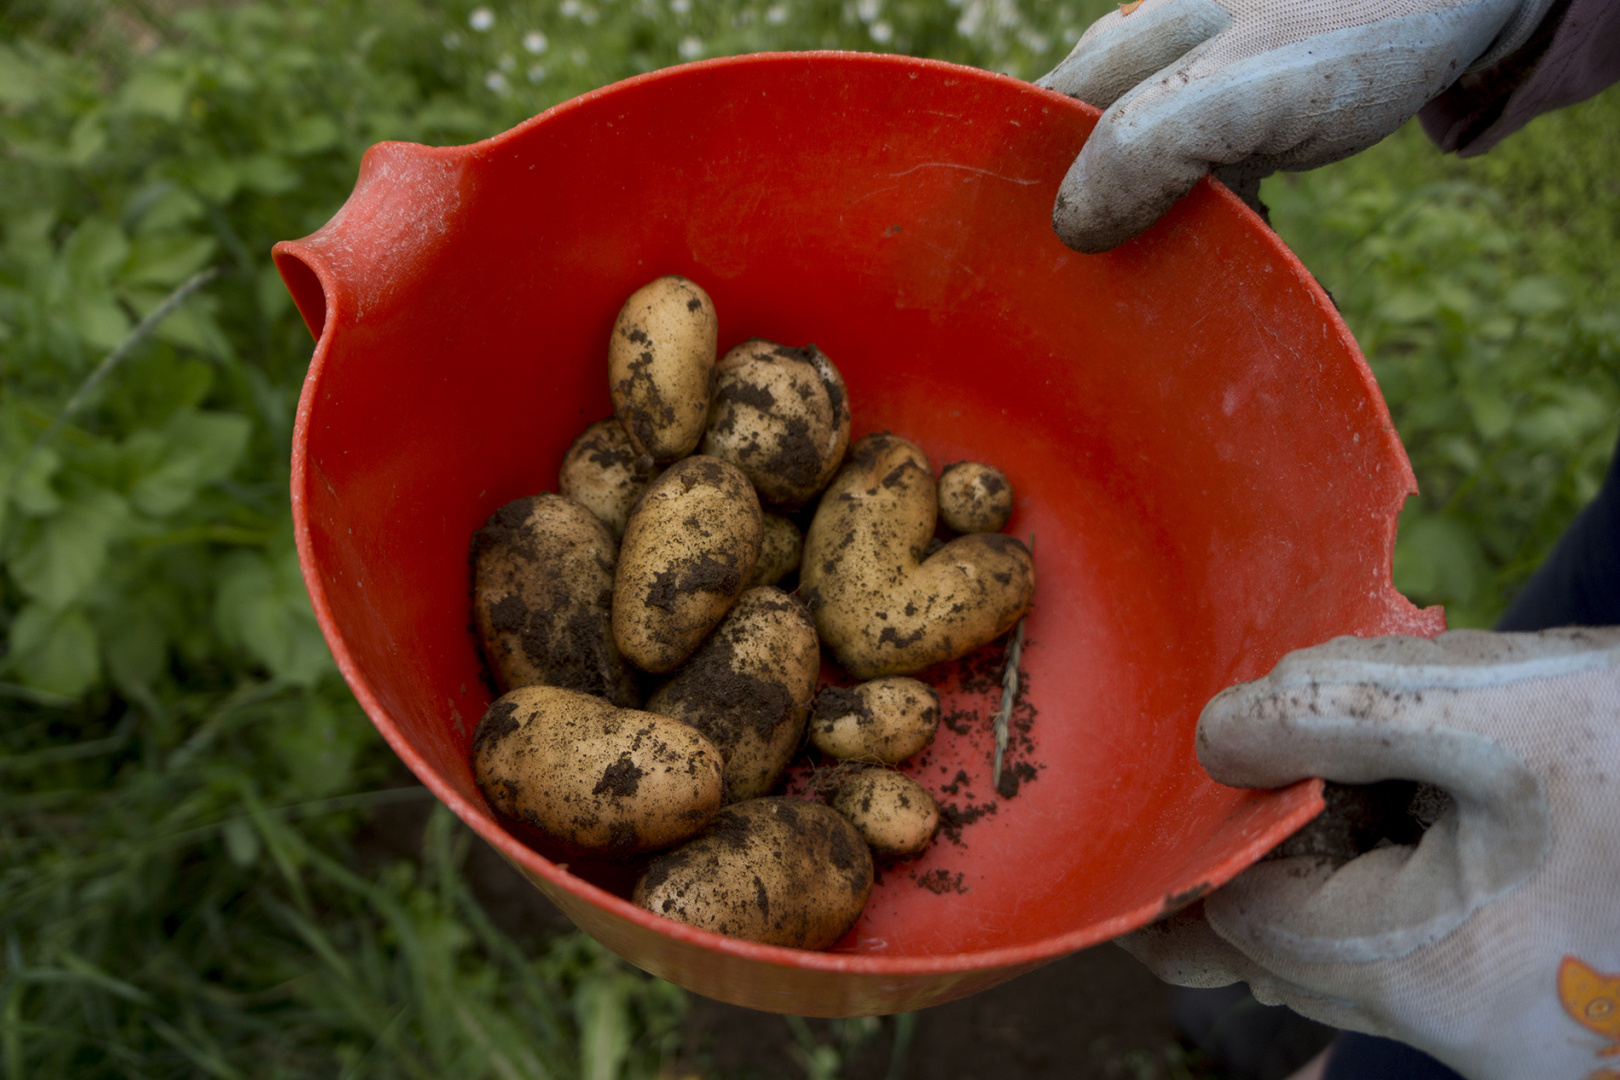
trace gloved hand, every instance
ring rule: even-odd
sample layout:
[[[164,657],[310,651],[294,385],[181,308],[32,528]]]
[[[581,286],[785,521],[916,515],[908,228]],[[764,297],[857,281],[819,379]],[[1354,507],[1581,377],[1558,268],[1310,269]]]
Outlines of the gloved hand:
[[[1313,775],[1356,785],[1397,778],[1436,784],[1455,800],[1415,846],[1382,846],[1344,863],[1307,856],[1263,861],[1185,912],[1119,940],[1166,981],[1186,986],[1218,986],[1246,980],[1257,998],[1335,1026],[1400,1039],[1427,1052],[1474,1080],[1620,1078],[1620,628],[1518,634],[1457,631],[1436,638],[1339,639],[1285,656],[1268,677],[1220,693],[1205,709],[1198,728],[1199,759],[1218,781],[1246,787],[1276,787]]]
[[[1062,241],[1081,252],[1106,251],[1145,230],[1212,167],[1247,161],[1252,175],[1324,165],[1365,149],[1392,132],[1471,67],[1485,67],[1525,42],[1553,0],[1140,0],[1096,21],[1067,58],[1037,83],[1107,110],[1061,185],[1053,225]]]

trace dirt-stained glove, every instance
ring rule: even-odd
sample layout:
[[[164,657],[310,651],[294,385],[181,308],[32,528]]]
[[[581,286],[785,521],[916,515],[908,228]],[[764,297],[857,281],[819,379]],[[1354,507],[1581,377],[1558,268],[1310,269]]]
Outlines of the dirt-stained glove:
[[[1308,856],[1263,861],[1189,910],[1119,941],[1168,982],[1211,987],[1246,980],[1258,999],[1339,1027],[1396,1038],[1426,1051],[1473,1080],[1620,1080],[1620,628],[1516,634],[1457,631],[1436,638],[1341,639],[1287,655],[1268,677],[1224,691],[1206,707],[1198,729],[1199,759],[1218,781],[1245,787],[1278,787],[1313,775],[1356,785],[1401,778],[1439,785],[1454,800],[1415,846],[1385,845],[1345,862]]]
[[[1383,139],[1471,67],[1487,66],[1525,42],[1553,0],[1140,0],[1100,19],[1087,30],[1068,57],[1038,84],[1107,110],[1062,183],[1054,211],[1054,227],[1065,244],[1084,252],[1106,251],[1145,230],[1212,167],[1244,162],[1250,174],[1315,167],[1349,156]]]

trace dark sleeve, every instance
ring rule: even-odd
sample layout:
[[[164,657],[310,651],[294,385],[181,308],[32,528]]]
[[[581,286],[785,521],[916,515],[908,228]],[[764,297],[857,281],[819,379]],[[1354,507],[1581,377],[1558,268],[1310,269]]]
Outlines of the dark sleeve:
[[[1487,69],[1466,74],[1418,113],[1424,129],[1440,148],[1466,157],[1481,154],[1540,114],[1588,99],[1620,79],[1620,0],[1557,0],[1525,45]]]
[[[1531,631],[1567,625],[1601,626],[1620,625],[1620,447],[1616,450],[1599,494],[1579,515],[1549,557],[1515,599],[1495,628],[1501,631]]]

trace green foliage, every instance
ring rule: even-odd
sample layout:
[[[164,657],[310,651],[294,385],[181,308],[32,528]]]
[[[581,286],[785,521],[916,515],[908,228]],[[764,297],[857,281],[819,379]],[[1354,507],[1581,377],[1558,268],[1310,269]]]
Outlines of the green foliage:
[[[1596,493],[1620,428],[1620,280],[1614,260],[1614,225],[1620,204],[1605,165],[1614,155],[1594,150],[1589,133],[1620,120],[1620,98],[1611,92],[1586,105],[1546,118],[1478,160],[1460,161],[1436,154],[1413,125],[1361,156],[1317,172],[1269,180],[1264,193],[1279,231],[1330,291],[1371,362],[1417,474],[1421,494],[1403,513],[1395,560],[1396,584],[1415,600],[1445,604],[1452,626],[1489,626],[1546,555],[1576,513]]]

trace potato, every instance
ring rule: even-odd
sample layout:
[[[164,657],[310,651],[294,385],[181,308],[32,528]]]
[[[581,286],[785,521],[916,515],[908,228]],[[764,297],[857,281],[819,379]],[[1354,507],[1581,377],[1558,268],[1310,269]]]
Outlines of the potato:
[[[941,716],[938,696],[929,685],[908,677],[894,676],[872,680],[853,687],[827,687],[817,697],[810,726],[810,741],[823,752],[839,759],[885,764],[895,764],[921,751],[933,740]]]
[[[608,361],[611,398],[615,412],[636,449],[662,463],[690,454],[700,442],[709,413],[719,327],[713,303],[701,287],[681,277],[665,276],[641,288],[626,301],[617,318],[610,340]]]
[[[930,792],[904,774],[884,768],[867,768],[841,783],[831,803],[832,807],[850,821],[876,855],[891,857],[907,857],[919,854],[929,847],[941,821],[937,805]]]
[[[1005,526],[1014,506],[1012,486],[1003,472],[991,466],[976,462],[958,462],[946,467],[938,481],[938,505],[940,517],[949,528],[960,534],[997,532]]]
[[[693,658],[651,696],[646,709],[693,725],[714,743],[725,758],[724,781],[727,801],[736,802],[764,795],[772,789],[801,743],[819,675],[820,655],[812,621],[800,602],[777,589],[761,587],[746,591]]]
[[[653,673],[668,673],[685,661],[725,615],[753,575],[762,542],[762,515],[755,492],[738,468],[715,458],[696,454],[671,466],[645,491],[627,523],[613,589],[611,626],[619,649],[634,665]]]
[[[616,564],[616,548],[607,526],[582,505],[558,495],[546,493],[514,501],[500,508],[472,540],[474,622],[486,657],[501,691],[539,683],[602,696],[620,706],[633,707],[641,703],[635,676],[613,640],[610,611]]]
[[[856,923],[871,893],[874,870],[870,852],[852,824],[827,806],[794,798],[778,797],[751,800],[726,807],[703,834],[675,850],[655,856],[635,887],[631,898],[637,905],[689,925],[748,940],[803,949],[824,949],[836,943]]]
[[[750,586],[774,586],[789,574],[798,569],[802,553],[802,536],[797,526],[790,519],[767,511],[763,516],[763,534],[761,550],[754,574],[750,582]]]
[[[850,458],[823,495],[805,539],[799,590],[815,618],[818,635],[849,673],[860,679],[908,673],[961,656],[1007,632],[1026,611],[1035,591],[1033,560],[1022,542],[1001,534],[972,534],[954,539],[924,560],[936,518],[936,485],[926,458],[917,447],[891,434],[874,434],[852,446]]]
[[[619,421],[610,418],[590,425],[575,441],[564,456],[559,472],[559,492],[584,505],[607,525],[616,540],[622,538],[631,508],[656,474],[652,458],[637,451]]]
[[[851,421],[842,376],[816,347],[789,348],[756,339],[733,348],[717,365],[714,397],[701,451],[731,462],[744,471],[766,505],[796,508],[808,502],[832,478],[847,449]]]
[[[699,833],[714,817],[722,803],[722,755],[699,731],[664,716],[614,706],[594,696],[558,687],[517,688],[492,703],[475,730],[472,755],[477,784],[494,811],[539,829],[569,851],[592,857],[618,859],[668,847]]]

